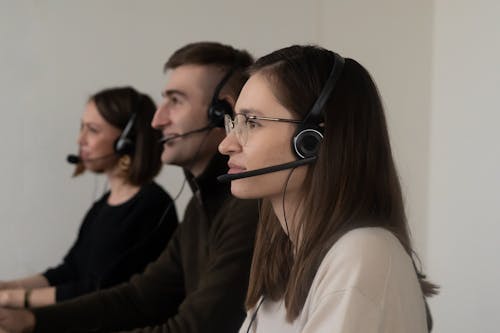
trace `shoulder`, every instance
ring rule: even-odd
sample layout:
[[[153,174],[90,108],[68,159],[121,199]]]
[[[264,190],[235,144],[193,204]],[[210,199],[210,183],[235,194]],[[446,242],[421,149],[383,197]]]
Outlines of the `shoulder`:
[[[361,259],[376,260],[379,265],[391,257],[395,250],[400,249],[404,251],[398,239],[389,231],[383,228],[375,227],[367,227],[365,228],[359,228],[349,231],[338,240],[331,248],[325,257],[325,259],[328,257],[340,257],[344,256],[350,259],[356,258]]]
[[[244,200],[231,197],[225,201],[220,210],[218,214],[222,223],[234,223],[230,221],[233,221],[237,223],[250,224],[256,224],[258,219],[259,212],[258,211],[258,200]]]
[[[121,217],[130,221],[130,223],[143,225],[145,227],[148,225],[156,225],[161,216],[168,210],[168,214],[166,218],[169,222],[163,225],[172,223],[176,225],[177,221],[176,212],[174,203],[168,194],[157,183],[149,183],[143,185],[137,194],[125,204],[121,206],[122,213],[127,216]]]
[[[258,213],[258,201],[251,199],[240,199],[230,196],[225,202],[223,206],[226,212],[233,213],[240,213],[244,215],[251,213]]]
[[[226,239],[234,238],[235,240],[248,239],[253,243],[259,216],[258,211],[258,204],[257,200],[245,200],[229,197],[223,204],[213,222],[213,231],[217,239]]]
[[[411,270],[412,266],[410,258],[397,238],[388,230],[381,228],[360,228],[348,232],[339,239],[328,251],[320,265],[313,284],[320,294],[324,294],[354,289],[375,302],[379,302],[383,298],[383,294],[391,275],[395,272],[394,266],[402,266],[407,270]]]
[[[383,228],[374,227],[368,228],[360,228],[349,231],[338,240],[331,248],[326,255],[321,265],[325,265],[334,264],[338,267],[349,266],[344,268],[351,270],[359,270],[363,272],[379,273],[383,274],[388,271],[395,257],[405,256],[409,258],[399,240],[389,231]]]
[[[138,194],[142,201],[154,203],[164,203],[172,201],[172,200],[168,193],[159,185],[155,182],[151,182],[143,185],[142,186]]]
[[[164,188],[155,182],[151,182],[151,183],[144,184],[141,188],[141,192],[142,191],[147,194],[159,195],[164,196],[168,196],[167,192],[163,189]]]

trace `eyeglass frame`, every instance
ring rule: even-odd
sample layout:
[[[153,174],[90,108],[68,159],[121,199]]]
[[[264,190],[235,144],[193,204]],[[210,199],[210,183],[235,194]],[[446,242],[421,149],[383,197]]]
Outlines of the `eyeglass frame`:
[[[224,125],[227,136],[232,132],[234,132],[239,141],[241,145],[245,145],[248,139],[248,135],[249,131],[248,124],[247,126],[249,120],[256,120],[269,121],[290,123],[297,124],[301,124],[303,121],[293,119],[289,119],[272,117],[257,116],[253,115],[249,115],[245,113],[236,113],[233,120],[229,114],[225,114],[224,119]],[[241,137],[235,129],[236,127],[237,116],[242,116],[246,119],[244,124],[246,134],[244,138]]]

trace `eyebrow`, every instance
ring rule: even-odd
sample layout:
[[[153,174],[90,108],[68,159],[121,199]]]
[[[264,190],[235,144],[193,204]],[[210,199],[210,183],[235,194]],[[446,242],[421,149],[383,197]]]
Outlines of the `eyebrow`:
[[[174,95],[179,95],[185,98],[187,97],[187,94],[184,92],[180,90],[173,89],[169,89],[162,92],[161,95],[164,97],[170,97]]]
[[[80,121],[80,125],[83,126],[92,126],[100,128],[101,126],[102,125],[92,121],[88,121],[86,123],[83,119]]]
[[[241,109],[240,108],[239,113],[247,115],[258,115],[263,116],[263,113],[254,109]]]

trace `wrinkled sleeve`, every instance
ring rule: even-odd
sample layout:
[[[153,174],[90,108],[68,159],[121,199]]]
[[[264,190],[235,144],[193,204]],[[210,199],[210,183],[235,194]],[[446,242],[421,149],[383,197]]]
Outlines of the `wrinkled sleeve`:
[[[208,268],[199,283],[198,289],[187,297],[181,305],[178,313],[170,318],[164,324],[134,330],[135,333],[174,333],[215,332],[219,333],[230,332],[237,332],[245,316],[244,301],[246,293],[253,250],[255,230],[258,217],[256,201],[249,201],[233,200],[222,221],[217,227],[215,244]]]
[[[98,332],[125,331],[140,327],[144,327],[133,332],[168,332],[172,333],[207,332],[236,332],[244,318],[244,303],[251,261],[257,217],[257,207],[254,201],[231,200],[231,206],[225,212],[216,226],[214,243],[208,267],[198,285],[197,289],[186,297],[180,251],[180,240],[182,236],[182,224],[177,230],[167,249],[156,262],[148,266],[144,274],[134,276],[129,283],[100,292],[81,297],[75,300],[48,307],[33,310],[36,318],[36,332],[80,332],[93,331]]]
[[[124,330],[139,327],[153,323],[161,323],[162,319],[176,314],[179,305],[184,297],[184,290],[181,264],[179,258],[179,238],[182,228],[178,228],[167,248],[162,254],[158,260],[148,266],[143,274],[134,276],[129,283],[122,284],[109,289],[93,293],[65,302],[51,306],[33,309],[36,323],[35,332],[86,332],[91,331],[100,332],[114,330]]]

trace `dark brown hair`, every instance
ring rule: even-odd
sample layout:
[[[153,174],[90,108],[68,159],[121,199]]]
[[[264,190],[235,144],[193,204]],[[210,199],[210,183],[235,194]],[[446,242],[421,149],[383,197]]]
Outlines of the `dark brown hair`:
[[[242,87],[248,78],[246,70],[253,62],[252,56],[245,50],[239,50],[227,45],[216,42],[198,42],[188,44],[175,51],[167,61],[164,66],[164,71],[176,68],[183,65],[195,65],[212,66],[220,68],[225,72],[233,70],[230,80],[225,85],[223,90],[227,92],[236,99]]]
[[[155,104],[149,96],[141,93],[131,87],[117,87],[100,91],[96,93],[89,98],[89,102],[94,102],[99,113],[109,124],[123,131],[133,113],[136,114],[135,120],[130,132],[127,136],[133,143],[134,148],[130,154],[131,160],[131,165],[128,170],[127,179],[131,184],[139,186],[152,181],[162,168],[161,157],[162,148],[160,143],[161,133],[151,127],[151,122],[156,110]]]
[[[338,82],[325,107],[323,116],[324,136],[316,162],[309,167],[301,192],[301,207],[309,207],[299,216],[301,223],[293,234],[301,236],[294,241],[294,255],[290,247],[290,241],[280,225],[269,203],[264,200],[258,229],[246,303],[247,308],[254,307],[262,295],[274,301],[284,299],[289,322],[295,320],[301,312],[316,272],[325,255],[336,241],[348,231],[360,227],[375,226],[387,229],[397,237],[409,255],[413,255],[399,180],[392,155],[383,107],[376,87],[368,72],[358,63],[351,59],[345,59],[345,66]],[[315,46],[292,46],[274,52],[257,60],[250,70],[252,75],[256,73],[264,75],[280,103],[302,120],[308,113],[326,82],[335,59],[332,52]],[[424,295],[435,293],[435,287],[418,274]]]

